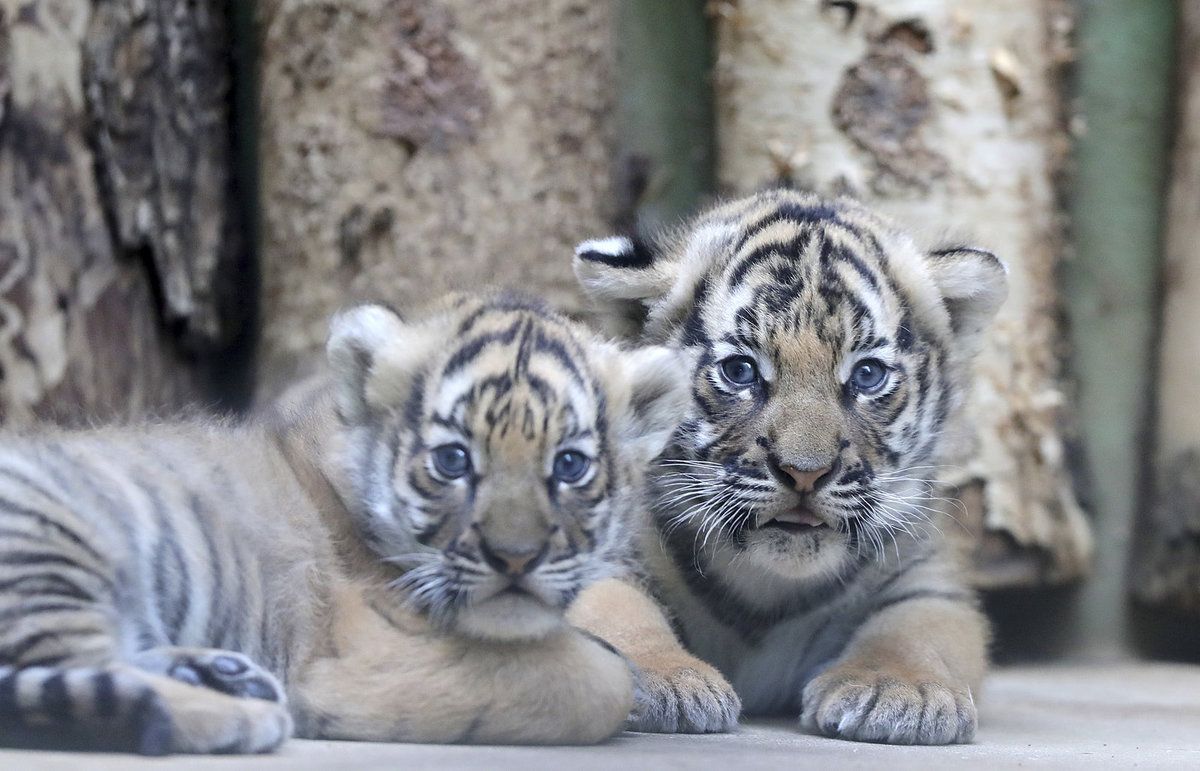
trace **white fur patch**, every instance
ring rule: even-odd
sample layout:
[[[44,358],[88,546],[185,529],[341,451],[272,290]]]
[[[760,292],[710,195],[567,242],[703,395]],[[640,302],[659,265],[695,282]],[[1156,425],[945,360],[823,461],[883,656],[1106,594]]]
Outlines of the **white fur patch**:
[[[575,256],[580,257],[586,254],[598,254],[615,258],[631,256],[634,250],[634,244],[630,238],[623,236],[613,236],[604,238],[593,239],[582,242],[575,248]]]
[[[347,343],[355,348],[369,352],[373,352],[391,339],[395,337],[402,324],[396,314],[388,309],[377,305],[362,305],[339,312],[332,318],[329,344],[331,348]]]

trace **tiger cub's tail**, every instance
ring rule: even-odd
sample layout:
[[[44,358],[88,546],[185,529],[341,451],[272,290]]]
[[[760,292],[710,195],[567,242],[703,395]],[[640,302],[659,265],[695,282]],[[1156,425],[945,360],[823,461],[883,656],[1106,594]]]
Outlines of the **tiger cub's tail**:
[[[283,705],[261,699],[237,698],[203,687],[188,684],[127,665],[117,664],[93,667],[0,667],[0,746],[121,751],[152,755],[175,753],[254,753],[272,750],[291,734],[292,721]]]

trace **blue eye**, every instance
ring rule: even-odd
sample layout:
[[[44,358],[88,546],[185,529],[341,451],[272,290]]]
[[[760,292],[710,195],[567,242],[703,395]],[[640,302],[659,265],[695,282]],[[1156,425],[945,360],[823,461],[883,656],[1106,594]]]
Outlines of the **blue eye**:
[[[730,383],[736,386],[743,387],[751,385],[758,381],[759,375],[757,366],[751,358],[746,356],[733,356],[721,361],[719,365],[722,376]]]
[[[887,383],[888,369],[879,359],[864,359],[856,364],[852,373],[850,381],[854,388],[862,393],[871,394],[878,392]]]
[[[553,463],[553,477],[561,483],[570,484],[580,481],[589,469],[591,461],[587,456],[577,451],[565,450],[557,454]]]
[[[431,453],[435,470],[446,479],[456,479],[465,475],[471,468],[470,458],[466,448],[457,444],[449,444],[434,448]]]

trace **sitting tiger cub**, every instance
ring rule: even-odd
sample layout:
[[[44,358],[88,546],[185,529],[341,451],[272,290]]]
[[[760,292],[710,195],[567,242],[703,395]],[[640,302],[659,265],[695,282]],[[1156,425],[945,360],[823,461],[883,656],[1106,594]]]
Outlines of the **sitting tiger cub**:
[[[531,301],[499,295],[451,298],[411,323],[381,306],[361,306],[335,317],[328,346],[331,384],[306,388],[269,419],[246,424],[186,423],[72,432],[50,430],[5,436],[0,456],[0,729],[6,741],[27,743],[70,733],[78,744],[156,753],[271,751],[293,731],[307,737],[440,742],[591,743],[619,731],[633,703],[633,680],[628,664],[609,647],[563,623],[563,609],[586,584],[614,571],[626,553],[641,468],[660,452],[687,394],[676,378],[682,355],[660,346],[621,351]]]
[[[986,624],[951,555],[926,520],[931,502],[927,497],[944,436],[970,382],[970,364],[983,330],[1006,295],[1005,270],[991,253],[959,246],[923,251],[905,233],[854,201],[776,190],[719,205],[651,246],[616,237],[581,244],[574,262],[579,279],[613,324],[644,341],[673,344],[697,355],[686,375],[693,398],[652,479],[654,524],[642,538],[641,553],[657,599],[670,609],[688,649],[636,582],[607,581],[586,591],[572,610],[572,619],[618,646],[641,668],[645,688],[631,727],[659,731],[722,731],[735,724],[740,702],[749,714],[800,713],[804,726],[830,735],[865,741],[934,744],[970,741],[977,725],[974,698],[985,669]]]

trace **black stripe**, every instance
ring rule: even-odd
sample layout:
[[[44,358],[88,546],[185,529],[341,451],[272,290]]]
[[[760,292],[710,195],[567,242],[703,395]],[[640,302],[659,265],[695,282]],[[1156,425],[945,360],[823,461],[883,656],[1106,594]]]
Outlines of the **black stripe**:
[[[66,568],[78,570],[94,578],[111,591],[115,589],[112,579],[99,573],[96,569],[86,566],[67,556],[57,553],[38,551],[21,550],[17,551],[0,552],[0,566],[7,567],[23,567],[49,565],[58,565]]]
[[[105,671],[100,671],[92,677],[93,691],[93,701],[95,714],[102,719],[112,718],[117,714],[119,707],[115,685],[112,673]]]
[[[513,343],[524,324],[524,319],[518,319],[507,328],[501,331],[483,334],[463,344],[448,360],[442,371],[442,379],[447,378],[465,367],[479,355],[485,348],[496,344],[507,345]]]
[[[145,557],[152,559],[155,607],[160,623],[166,627],[165,631],[170,642],[175,643],[190,610],[190,596],[186,588],[190,583],[190,578],[180,544],[182,541],[172,522],[172,513],[165,504],[158,489],[141,477],[132,480],[149,500],[158,531],[154,553]],[[176,572],[172,582],[171,564]]]
[[[655,252],[647,242],[633,236],[626,236],[631,244],[630,250],[615,255],[601,251],[595,250],[582,251],[576,254],[580,259],[619,268],[630,269],[644,269],[652,265],[656,257]]]
[[[129,727],[137,740],[137,751],[144,755],[164,755],[170,752],[174,729],[170,715],[153,689],[147,687],[134,704],[128,716]]]
[[[73,581],[57,573],[45,572],[44,573],[28,574],[9,580],[0,583],[0,593],[12,592],[24,597],[43,596],[53,596],[68,597],[88,602],[93,602],[97,599],[89,592]],[[38,587],[31,586],[27,588],[23,585],[38,582]]]
[[[44,630],[22,637],[18,643],[8,646],[0,656],[3,661],[25,665],[30,662],[23,661],[23,657],[42,643],[54,640],[60,640],[65,637],[96,636],[101,633],[94,627],[72,627],[50,630]],[[65,654],[54,657],[55,658],[64,658]],[[39,661],[47,658],[43,657]]]
[[[39,710],[42,714],[59,723],[66,723],[72,720],[71,699],[67,689],[64,672],[60,671],[53,674],[43,682],[40,695]]]
[[[881,596],[901,578],[908,574],[913,569],[929,561],[935,556],[935,552],[931,550],[917,556],[913,558],[901,566],[874,589],[874,596]]]
[[[79,603],[53,602],[41,602],[39,603],[20,603],[0,610],[0,622],[6,622],[15,618],[25,618],[44,613],[88,610]]]
[[[221,617],[230,604],[225,602],[221,566],[223,561],[210,529],[212,523],[205,503],[197,493],[191,492],[189,496],[189,509],[202,536],[208,556],[207,563],[211,580],[205,636],[205,641],[219,648],[215,630],[224,626]]]
[[[758,265],[777,255],[783,255],[788,246],[779,242],[772,242],[760,246],[748,254],[740,257],[729,274],[726,285],[731,290],[740,286],[749,272]]]
[[[42,526],[53,530],[76,546],[98,562],[103,563],[105,559],[88,540],[78,533],[60,522],[53,519],[45,513],[31,509],[6,499],[0,497],[0,513],[5,513],[33,519]]]
[[[24,716],[18,700],[17,679],[21,674],[21,669],[11,668],[6,672],[0,675],[0,714],[4,714],[6,723],[15,724],[15,728],[24,726]]]
[[[904,594],[881,601],[874,606],[874,611],[878,612],[890,607],[914,600],[931,599],[936,599],[966,604],[974,605],[976,601],[974,595],[965,591],[919,590],[915,590]]]
[[[534,350],[548,354],[562,365],[579,385],[588,385],[585,377],[578,367],[576,360],[581,357],[579,352],[570,352],[562,341],[553,338],[546,335],[544,330],[539,330],[534,340]]]
[[[486,712],[491,708],[490,704],[481,709],[479,713],[475,716],[462,734],[458,738],[455,743],[464,744],[472,743],[485,718]]]

